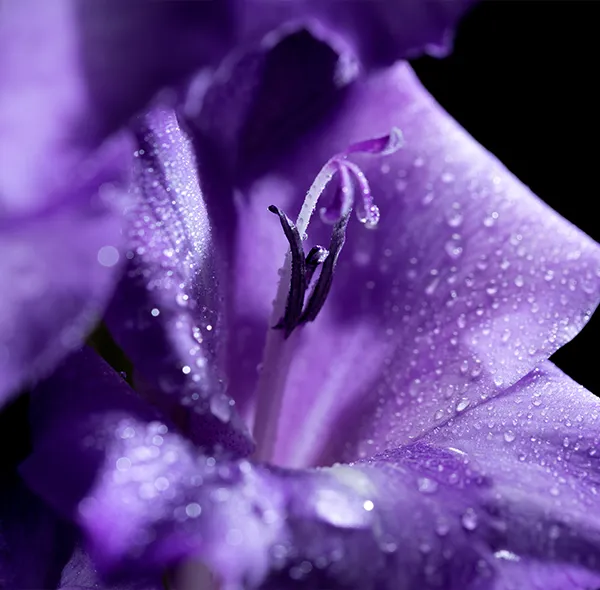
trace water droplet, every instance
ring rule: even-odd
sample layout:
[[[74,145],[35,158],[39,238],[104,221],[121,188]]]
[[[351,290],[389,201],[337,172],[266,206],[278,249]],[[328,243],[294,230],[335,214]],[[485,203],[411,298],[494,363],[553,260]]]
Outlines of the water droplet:
[[[428,295],[433,295],[433,294],[437,288],[440,280],[440,278],[436,276],[431,281],[427,286],[425,289],[425,293]]]
[[[498,559],[510,561],[520,561],[520,557],[514,553],[510,551],[502,549],[503,550],[499,550],[494,553],[494,557]]]
[[[463,249],[460,234],[454,234],[451,239],[446,242],[445,246],[445,250],[448,255],[453,259],[458,259],[462,255]]]
[[[429,206],[427,205],[431,204],[434,199],[435,195],[433,192],[427,192],[423,197],[421,201],[421,203],[425,206]]]
[[[117,264],[119,260],[120,256],[119,252],[115,246],[107,245],[102,247],[98,250],[97,259],[100,264],[105,267],[111,267]]]
[[[516,434],[511,430],[506,430],[508,431],[505,431],[503,436],[504,440],[508,443],[512,443],[515,439],[516,438]]]
[[[463,398],[458,403],[456,407],[456,412],[461,412],[465,410],[470,404],[470,400]]]
[[[514,284],[518,287],[523,287],[524,283],[524,279],[522,275],[517,275],[514,280]]]
[[[123,439],[129,439],[134,437],[135,435],[135,429],[129,426],[125,427],[119,436]]]
[[[191,518],[195,518],[199,516],[201,514],[202,510],[201,506],[197,503],[193,502],[193,503],[188,504],[185,509],[186,515]]]
[[[160,310],[157,308],[153,308],[150,313],[154,317],[158,317],[160,314]]]
[[[374,508],[374,503],[370,500],[366,500],[363,504],[364,511],[365,510],[371,512]]]
[[[475,530],[477,528],[478,520],[477,514],[475,512],[471,507],[465,511],[461,518],[462,525],[466,530],[471,531]]]
[[[189,298],[190,297],[186,294],[179,292],[176,296],[176,301],[179,306],[183,307],[187,306]]]
[[[418,478],[417,484],[419,492],[426,494],[431,494],[436,492],[438,488],[438,484],[436,481],[426,477]]]
[[[374,229],[378,224],[380,220],[381,214],[379,209],[377,205],[372,204],[366,212],[366,215],[362,215],[358,218],[365,226],[368,229]]]
[[[116,466],[117,470],[123,472],[123,471],[127,471],[131,466],[131,461],[129,458],[125,457],[120,457],[116,462]]]
[[[451,211],[449,211],[446,217],[448,225],[454,228],[459,227],[462,223],[464,218],[462,212],[453,208]]]
[[[483,223],[486,227],[492,227],[495,223],[499,216],[500,215],[496,212],[492,212],[484,218]]]

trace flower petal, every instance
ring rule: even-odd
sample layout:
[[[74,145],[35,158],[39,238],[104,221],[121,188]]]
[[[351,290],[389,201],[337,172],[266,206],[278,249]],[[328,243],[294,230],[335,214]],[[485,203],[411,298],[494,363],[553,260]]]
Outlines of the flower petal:
[[[124,4],[115,0],[92,2],[76,0],[25,0],[21,2],[3,2],[0,30],[0,151],[3,166],[0,176],[0,211],[18,213],[34,211],[55,202],[64,188],[65,174],[69,179],[73,169],[111,131],[119,127],[164,85],[176,82],[200,67],[211,64],[224,53],[231,33],[228,12],[223,3],[171,3],[134,0]]]
[[[245,344],[236,366],[245,374],[244,389],[249,390],[249,377],[260,360],[263,338],[257,326],[265,326],[287,244],[266,209],[272,203],[293,215],[322,164],[355,141],[378,136],[397,126],[404,135],[404,148],[381,160],[365,157],[360,162],[382,216],[376,231],[369,232],[351,223],[328,301],[315,324],[305,327],[288,382],[276,462],[291,465],[322,464],[345,458],[363,457],[421,435],[439,423],[511,385],[578,333],[598,303],[600,292],[600,250],[594,242],[548,208],[451,119],[422,88],[407,64],[400,64],[364,82],[351,84],[339,106],[337,117],[303,139],[303,147],[253,183],[237,203],[240,217],[255,222],[239,225],[237,252],[238,342]],[[308,231],[312,242],[327,243],[329,229],[315,220]],[[245,392],[236,389],[236,399],[243,399]],[[249,281],[260,273],[261,281]],[[251,248],[255,256],[244,255]]]
[[[311,24],[323,37],[349,45],[362,62],[369,66],[388,65],[401,58],[413,57],[424,52],[439,56],[446,55],[451,48],[452,32],[460,18],[476,0],[386,0],[379,2],[361,2],[341,3],[335,0],[303,0],[296,2],[258,0],[249,2],[240,0],[237,7],[238,17],[244,26],[246,36],[250,36],[276,30],[278,24]]]
[[[151,0],[131,0],[124,4],[119,0],[105,0],[99,3],[74,0],[75,4],[83,74],[90,98],[91,107],[99,116],[98,128],[102,131],[119,127],[133,114],[139,111],[157,92],[166,87],[175,86],[197,71],[214,67],[231,48],[234,42],[234,22],[230,0],[219,2],[155,2]]]
[[[599,441],[600,402],[547,363],[505,393],[469,412],[420,441],[360,463],[317,470],[294,471],[255,465],[246,461],[222,462],[198,454],[189,443],[163,424],[150,420],[122,388],[106,381],[119,379],[104,372],[103,392],[109,396],[108,403],[91,387],[80,391],[81,379],[94,366],[85,355],[53,377],[58,402],[50,412],[49,394],[33,398],[46,406],[35,409],[47,423],[24,470],[37,492],[53,504],[62,502],[61,479],[79,477],[77,466],[93,457],[99,471],[71,505],[70,515],[84,530],[92,557],[104,573],[136,576],[139,571],[149,575],[187,559],[201,560],[221,579],[224,587],[271,588],[302,582],[305,587],[400,588],[488,588],[514,590],[526,587],[582,590],[600,584],[600,530],[596,449]],[[505,421],[517,430],[516,439],[507,441]],[[46,469],[53,477],[40,477],[40,469]],[[69,402],[68,418],[64,419],[65,402]]]
[[[123,180],[131,147],[127,137],[123,136],[108,144],[71,178],[72,183],[63,201],[40,215],[17,219],[11,218],[0,220],[0,290],[3,294],[0,306],[0,404],[21,387],[42,376],[72,349],[80,345],[87,332],[97,320],[111,292],[120,271],[119,256],[121,223],[108,206],[107,199],[115,190],[113,183]]]
[[[32,393],[31,413],[34,451],[20,469],[29,486],[63,516],[78,523],[86,534],[90,553],[101,570],[111,573],[125,565],[144,563],[142,572],[147,575],[162,574],[166,566],[187,555],[190,547],[185,521],[199,517],[198,506],[191,501],[173,511],[189,484],[193,493],[203,490],[215,495],[215,502],[222,507],[230,506],[225,497],[229,483],[236,480],[241,472],[237,463],[217,468],[215,458],[200,455],[191,443],[158,418],[153,409],[142,401],[116,373],[90,349],[84,349],[71,357],[47,380]],[[217,555],[227,547],[226,535],[238,515],[232,506],[214,519],[207,513],[210,544]],[[240,567],[260,567],[266,539],[258,547],[246,547],[247,556],[238,550]],[[152,538],[159,544],[147,545]],[[212,479],[217,487],[208,485]],[[183,526],[181,536],[176,530]],[[145,535],[152,528],[150,538]],[[207,485],[202,485],[206,475]]]
[[[107,322],[117,340],[131,359],[154,402],[175,419],[194,441],[214,449],[217,444],[241,455],[252,451],[252,442],[227,393],[220,363],[223,357],[224,307],[220,282],[219,256],[212,233],[204,191],[200,184],[195,157],[189,140],[180,128],[174,111],[157,107],[141,120],[137,131],[138,147],[130,205],[125,212],[128,268],[107,313]]]

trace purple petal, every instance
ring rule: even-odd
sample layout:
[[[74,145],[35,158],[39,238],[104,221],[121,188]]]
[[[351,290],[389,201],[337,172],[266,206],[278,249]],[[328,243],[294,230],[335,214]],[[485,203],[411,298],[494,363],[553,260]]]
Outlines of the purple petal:
[[[0,343],[0,398],[52,366],[68,350],[78,343],[109,293],[114,269],[98,268],[97,255],[106,263],[114,262],[118,224],[88,202],[101,184],[78,176],[108,133],[118,128],[165,84],[174,84],[198,68],[214,64],[228,48],[232,32],[228,5],[220,2],[155,2],[143,0],[90,2],[74,0],[2,2],[0,32],[0,240],[3,259],[0,263],[0,287],[5,295],[0,306],[3,339]],[[104,182],[117,180],[132,153],[126,148],[115,162],[113,171],[103,170]]]
[[[0,212],[2,219],[0,242],[4,258],[0,266],[0,286],[5,294],[0,311],[4,339],[0,344],[0,397],[51,366],[68,350],[78,344],[109,292],[114,272],[101,266],[103,262],[114,264],[118,222],[88,203],[101,183],[79,177],[79,171],[106,135],[138,109],[164,84],[175,82],[202,65],[210,64],[223,54],[229,28],[226,9],[213,3],[159,3],[136,0],[129,2],[97,2],[27,0],[3,3],[0,30]],[[114,171],[102,170],[103,182],[117,180],[131,153],[127,147],[113,164]]]
[[[87,332],[97,320],[120,272],[119,256],[121,223],[105,205],[105,197],[114,191],[113,182],[122,180],[131,146],[127,138],[123,137],[106,146],[75,174],[70,175],[71,184],[60,203],[38,215],[26,218],[5,218],[0,221],[0,290],[3,294],[0,306],[0,404],[18,389],[47,372],[72,349],[80,345]]]
[[[106,0],[99,2],[75,0],[78,31],[80,39],[84,78],[89,90],[91,106],[99,116],[98,128],[102,130],[118,127],[135,112],[139,111],[156,92],[165,87],[175,86],[197,71],[215,66],[233,45],[234,26],[231,1],[156,2],[152,0],[129,0],[125,4],[119,0]]]
[[[503,166],[463,131],[425,92],[407,65],[399,65],[373,78],[350,86],[334,120],[304,138],[302,146],[287,161],[255,181],[238,201],[239,218],[254,220],[239,225],[236,262],[237,356],[233,364],[242,378],[231,383],[234,397],[245,399],[260,359],[264,332],[286,247],[277,225],[263,211],[272,203],[292,214],[299,209],[307,188],[328,158],[359,140],[379,136],[394,126],[400,128],[405,139],[401,150],[379,161],[371,156],[360,161],[381,212],[381,221],[373,233],[351,224],[329,298],[318,319],[304,330],[287,383],[276,462],[290,465],[325,464],[346,457],[364,456],[421,435],[464,409],[506,389],[578,333],[597,305],[600,291],[600,251],[595,243],[544,205]],[[314,220],[308,231],[311,242],[326,243],[329,228]]]
[[[96,457],[97,473],[70,508],[70,514],[84,531],[92,557],[106,574],[151,575],[184,560],[199,560],[208,566],[227,587],[274,588],[303,582],[306,587],[399,588],[546,588],[580,589],[600,583],[597,458],[599,401],[549,364],[531,374],[506,393],[467,413],[420,441],[354,465],[339,465],[321,470],[293,471],[254,465],[246,461],[222,462],[201,455],[177,434],[148,416],[106,369],[96,375],[93,358],[84,354],[52,378],[56,401],[52,408],[47,393],[33,399],[46,405],[35,410],[47,422],[24,472],[36,491],[53,504],[63,501],[58,491],[67,477],[79,478],[81,461]],[[507,428],[515,428],[516,438],[506,437]],[[39,476],[43,468],[54,476]]]
[[[175,114],[171,110],[157,108],[140,120],[137,132],[138,148],[130,205],[125,212],[128,268],[107,313],[107,321],[116,339],[130,357],[142,382],[155,403],[175,419],[183,430],[197,443],[212,447],[219,445],[240,454],[252,452],[252,442],[228,395],[220,363],[224,356],[224,307],[219,272],[219,257],[210,225],[206,203],[190,141],[180,128]]]
[[[118,127],[132,114],[137,111],[164,85],[175,83],[202,66],[211,65],[223,55],[231,38],[230,18],[226,3],[202,2],[155,2],[144,0],[91,2],[76,0],[24,0],[20,2],[3,2],[0,35],[0,152],[3,165],[0,181],[0,211],[26,212],[52,203],[63,187],[64,177],[109,131]]]
[[[335,43],[347,45],[367,66],[388,65],[400,58],[414,57],[424,52],[439,56],[447,54],[451,48],[452,32],[462,15],[474,4],[474,0],[386,0],[378,2],[340,2],[336,0],[305,0],[297,2],[258,0],[250,2],[239,0],[238,5],[238,16],[245,27],[247,35],[265,34],[282,23],[289,25],[282,29],[289,32],[290,24],[311,26],[317,34]]]

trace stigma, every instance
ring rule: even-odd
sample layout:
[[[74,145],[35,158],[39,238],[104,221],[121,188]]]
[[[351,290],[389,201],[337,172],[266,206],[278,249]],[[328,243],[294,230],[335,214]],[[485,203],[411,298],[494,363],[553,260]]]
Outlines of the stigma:
[[[308,322],[314,321],[323,307],[332,286],[335,267],[346,238],[346,231],[351,213],[355,208],[357,219],[369,229],[375,228],[380,220],[380,211],[374,201],[368,180],[358,165],[348,159],[350,155],[358,153],[384,156],[395,153],[403,144],[401,131],[394,127],[388,135],[351,144],[345,151],[335,155],[322,168],[309,190],[295,224],[278,206],[271,205],[268,210],[277,216],[289,246],[289,257],[291,264],[289,271],[289,289],[283,315],[273,328],[283,330],[284,338],[288,338],[296,328]],[[335,177],[338,181],[331,203],[319,209],[322,221],[333,226],[329,247],[315,246],[305,255],[302,244],[310,218],[324,189]],[[318,278],[312,281],[319,269]]]

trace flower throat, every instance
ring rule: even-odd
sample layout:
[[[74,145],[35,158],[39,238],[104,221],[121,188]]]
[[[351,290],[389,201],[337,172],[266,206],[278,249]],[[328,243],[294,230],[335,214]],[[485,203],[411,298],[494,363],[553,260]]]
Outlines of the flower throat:
[[[261,460],[272,460],[277,434],[277,426],[294,344],[286,342],[300,326],[315,319],[323,307],[331,288],[335,267],[345,240],[346,229],[356,198],[357,188],[359,193],[359,201],[356,207],[356,214],[360,222],[370,229],[377,227],[381,214],[374,202],[369,183],[361,169],[347,157],[356,153],[384,156],[396,152],[402,146],[402,134],[394,127],[388,135],[351,144],[345,151],[335,155],[324,165],[308,191],[295,224],[278,206],[271,205],[268,210],[277,216],[289,245],[289,250],[280,274],[281,278],[274,303],[271,324],[273,329],[268,331],[256,393],[257,403],[254,424],[254,436],[257,443],[256,457]],[[325,188],[334,177],[340,178],[331,203],[319,209],[322,221],[333,226],[329,247],[315,246],[305,255],[302,245],[310,219]],[[309,295],[310,284],[320,268],[319,274]]]

